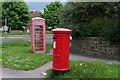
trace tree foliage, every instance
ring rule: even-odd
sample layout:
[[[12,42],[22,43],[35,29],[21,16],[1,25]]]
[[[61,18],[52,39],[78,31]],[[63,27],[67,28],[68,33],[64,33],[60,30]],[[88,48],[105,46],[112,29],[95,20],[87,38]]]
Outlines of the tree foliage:
[[[113,41],[113,39],[114,37],[114,40],[118,40],[118,36],[120,40],[120,32],[119,34],[120,30],[120,25],[119,27],[118,23],[120,16],[120,2],[105,2],[101,3],[97,2],[89,2],[85,3],[84,1],[84,3],[74,2],[68,2],[63,8],[60,15],[61,21],[60,19],[61,26],[65,26],[63,27],[72,29],[73,33],[73,35],[77,37],[82,36],[84,37],[89,36],[95,37],[97,36],[101,36],[108,39]],[[112,27],[109,27],[110,26]],[[115,29],[112,29],[113,28]],[[111,36],[112,35],[114,36]]]
[[[44,7],[44,11],[40,16],[44,18],[45,18],[47,25],[48,26],[52,27],[53,28],[60,26],[59,25],[59,20],[60,20],[59,16],[62,6],[63,5],[59,2],[51,2],[48,6],[47,4],[45,9]]]
[[[23,25],[24,26],[26,27],[28,24],[30,18],[29,9],[25,2],[3,2],[2,5],[2,25],[5,25],[5,19],[7,18],[8,23],[7,24],[7,25],[10,29],[11,26],[11,29],[22,29]]]
[[[2,27],[2,2],[0,2],[0,27]]]

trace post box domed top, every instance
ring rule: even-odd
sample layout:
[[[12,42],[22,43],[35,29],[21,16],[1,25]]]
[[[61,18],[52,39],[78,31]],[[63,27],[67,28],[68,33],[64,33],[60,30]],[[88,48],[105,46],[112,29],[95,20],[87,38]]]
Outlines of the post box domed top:
[[[36,17],[32,18],[32,20],[38,19],[37,20],[39,19],[44,20],[46,20],[44,18]]]
[[[62,28],[56,28],[58,29],[53,29],[52,32],[55,33],[71,33],[72,31],[73,30]]]

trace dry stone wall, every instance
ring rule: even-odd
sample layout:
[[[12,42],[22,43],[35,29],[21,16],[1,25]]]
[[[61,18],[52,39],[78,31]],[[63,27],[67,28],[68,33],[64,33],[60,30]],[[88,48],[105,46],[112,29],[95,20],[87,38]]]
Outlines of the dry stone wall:
[[[110,43],[106,41],[101,38],[97,37],[87,37],[83,38],[73,39],[71,47],[71,53],[78,54],[86,56],[94,57],[98,58],[109,59],[119,60],[120,56],[119,57],[120,51],[120,45],[116,44],[118,45],[110,45]]]

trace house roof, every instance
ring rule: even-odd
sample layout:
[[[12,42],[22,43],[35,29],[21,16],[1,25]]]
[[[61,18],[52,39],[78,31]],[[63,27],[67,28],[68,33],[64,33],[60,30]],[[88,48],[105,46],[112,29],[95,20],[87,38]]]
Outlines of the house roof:
[[[37,11],[32,11],[32,18],[37,17],[41,16],[40,15],[39,13],[41,12]]]

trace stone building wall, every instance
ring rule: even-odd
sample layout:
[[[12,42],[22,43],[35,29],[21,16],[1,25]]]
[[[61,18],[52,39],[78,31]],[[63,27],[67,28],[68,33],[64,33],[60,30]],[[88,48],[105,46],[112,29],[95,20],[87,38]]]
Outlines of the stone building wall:
[[[101,38],[97,37],[85,37],[87,38],[83,38],[73,39],[71,47],[71,53],[79,54],[82,55],[87,56],[100,58],[107,59],[111,59],[118,60],[120,58],[119,53],[120,55],[120,45],[110,45],[110,43],[106,41]]]

